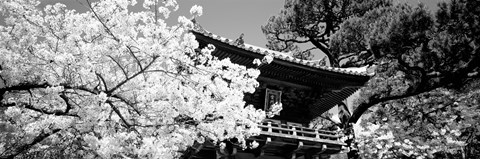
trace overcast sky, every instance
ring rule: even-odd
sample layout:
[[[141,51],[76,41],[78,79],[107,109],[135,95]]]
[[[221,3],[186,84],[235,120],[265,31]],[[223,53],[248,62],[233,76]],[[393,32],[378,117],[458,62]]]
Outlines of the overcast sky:
[[[204,15],[196,19],[203,27],[203,28],[213,33],[227,38],[234,39],[238,38],[241,33],[245,34],[244,38],[246,43],[262,47],[265,47],[266,41],[265,37],[262,32],[260,27],[265,24],[269,17],[278,13],[283,8],[284,0],[178,0],[180,7],[179,12],[173,13],[168,21],[171,25],[176,24],[178,15],[189,15],[190,7],[196,4],[202,6]],[[69,8],[78,10],[81,12],[87,9],[79,3],[84,2],[86,0],[42,0],[41,6],[45,6],[47,4],[53,4],[58,2],[65,3]],[[425,4],[433,10],[437,9],[436,4],[443,0],[394,0],[395,3],[407,3],[415,5],[421,2]],[[138,0],[139,4],[138,3],[135,9],[141,8],[141,4],[142,0]],[[3,20],[0,16],[0,24],[4,24]]]
[[[262,47],[265,47],[266,39],[260,27],[265,24],[269,17],[278,14],[283,7],[284,3],[284,0],[179,0],[180,7],[182,8],[182,4],[184,10],[180,10],[180,13],[187,14],[191,6],[195,4],[203,6],[204,11],[204,15],[198,18],[199,23],[207,30],[221,36],[232,39],[236,39],[242,33],[246,34],[244,38],[246,43]],[[407,3],[415,5],[421,2],[434,10],[437,8],[436,4],[443,0],[394,0],[395,3]]]

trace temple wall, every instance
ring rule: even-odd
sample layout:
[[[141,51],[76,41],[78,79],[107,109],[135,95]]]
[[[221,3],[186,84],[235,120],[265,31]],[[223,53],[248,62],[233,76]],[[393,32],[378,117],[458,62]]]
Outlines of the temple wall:
[[[305,123],[306,124],[313,118],[308,108],[315,100],[321,98],[321,92],[309,89],[301,88],[297,88],[293,86],[289,86],[281,84],[268,82],[269,81],[260,81],[260,85],[258,89],[252,94],[245,94],[245,100],[248,104],[252,104],[258,109],[264,109],[265,105],[265,101],[266,89],[276,90],[281,91],[281,102],[283,106],[283,110],[280,112],[280,116],[273,117],[273,119],[290,121],[291,122]]]

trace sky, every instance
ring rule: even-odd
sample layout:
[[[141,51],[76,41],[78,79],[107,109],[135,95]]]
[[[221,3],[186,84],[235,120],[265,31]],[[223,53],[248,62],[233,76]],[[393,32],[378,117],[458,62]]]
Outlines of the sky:
[[[284,2],[283,0],[183,0],[179,0],[181,6],[183,2],[185,6],[190,6],[195,3],[202,6],[205,14],[197,19],[200,24],[205,29],[216,34],[231,39],[237,39],[244,32],[244,39],[246,43],[262,47],[265,47],[266,39],[261,30],[261,26],[265,24],[270,17],[280,12],[280,9],[283,8]]]
[[[238,38],[243,32],[245,43],[251,44],[256,46],[265,47],[267,42],[265,36],[261,30],[261,26],[266,24],[267,20],[272,16],[278,14],[283,7],[285,0],[178,0],[180,7],[179,14],[188,15],[190,7],[196,4],[203,7],[203,15],[197,19],[197,20],[203,28],[217,35],[234,40]],[[396,3],[407,3],[413,5],[417,5],[418,3],[422,3],[432,10],[436,10],[438,8],[436,4],[444,0],[392,0]],[[320,56],[316,58],[322,58]]]
[[[195,4],[203,7],[203,15],[196,20],[203,26],[203,28],[213,33],[233,40],[239,37],[243,33],[245,34],[244,39],[246,43],[262,47],[264,47],[267,42],[264,34],[262,33],[261,28],[271,16],[278,14],[283,7],[285,0],[177,0],[181,8],[176,12],[171,14],[171,15],[167,22],[172,25],[176,24],[178,15],[183,15],[190,17],[189,9]],[[66,4],[68,8],[79,10],[80,13],[86,10],[86,7],[81,5],[87,0],[41,0],[41,4],[40,7],[44,7],[47,4],[52,4],[60,2]],[[415,5],[421,2],[433,10],[437,10],[436,4],[442,0],[392,0],[396,3],[407,3]],[[142,0],[138,0],[139,4],[132,9],[136,10],[140,9]],[[5,23],[0,15],[0,25]]]
[[[279,13],[284,4],[284,0],[179,0],[180,6],[185,5],[184,9],[195,4],[203,6],[204,11],[204,15],[198,18],[199,23],[207,30],[221,36],[232,39],[236,39],[241,33],[246,33],[244,38],[246,43],[258,46],[264,47],[267,42],[265,37],[261,30],[261,26],[266,24],[268,18]],[[395,0],[395,3],[407,3],[415,5],[421,2],[428,6],[430,8],[437,9],[436,4],[442,0]]]

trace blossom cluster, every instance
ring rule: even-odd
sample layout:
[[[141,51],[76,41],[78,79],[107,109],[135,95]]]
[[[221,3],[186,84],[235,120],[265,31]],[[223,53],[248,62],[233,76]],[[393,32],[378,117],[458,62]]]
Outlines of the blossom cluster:
[[[280,115],[280,113],[283,108],[283,107],[282,103],[277,102],[277,103],[272,104],[268,110],[267,109],[266,116],[270,118],[275,116],[276,115]]]
[[[243,102],[243,93],[254,92],[259,83],[255,80],[260,74],[259,70],[251,69],[233,63],[228,59],[219,60],[210,54],[215,48],[212,44],[200,49],[194,35],[188,32],[193,26],[192,22],[184,16],[178,17],[180,24],[172,26],[167,25],[164,18],[168,18],[171,12],[179,9],[176,0],[145,0],[143,6],[148,10],[140,12],[130,12],[128,7],[137,5],[135,0],[106,0],[86,4],[90,11],[80,13],[69,9],[64,4],[47,5],[44,10],[39,10],[37,6],[40,2],[33,0],[13,0],[0,4],[0,12],[7,16],[5,25],[0,26],[0,51],[2,55],[0,59],[0,89],[5,90],[0,99],[0,126],[8,127],[10,131],[0,131],[0,157],[11,155],[26,155],[37,152],[46,155],[62,156],[72,158],[87,156],[109,158],[174,158],[196,141],[200,143],[221,141],[230,138],[240,139],[240,143],[247,144],[243,139],[259,133],[257,125],[265,116],[265,112]],[[35,137],[45,137],[44,141],[37,144],[28,151],[20,151],[21,145],[29,145]],[[199,16],[203,14],[201,6],[194,6],[191,10],[192,16]],[[164,17],[156,16],[155,11]],[[160,8],[150,9],[155,6]]]
[[[480,118],[478,107],[480,94],[479,80],[475,80],[460,90],[454,90],[441,88],[404,99],[385,103],[382,106],[375,109],[362,122],[363,129],[357,137],[359,143],[360,151],[365,158],[397,158],[401,157],[424,158],[435,158],[439,153],[443,153],[462,156],[461,152],[470,144],[475,144],[471,137],[480,135],[479,130],[478,122]]]

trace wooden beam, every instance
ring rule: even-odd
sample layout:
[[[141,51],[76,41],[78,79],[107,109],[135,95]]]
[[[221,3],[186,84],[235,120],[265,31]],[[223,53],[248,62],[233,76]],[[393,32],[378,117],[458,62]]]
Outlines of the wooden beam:
[[[312,90],[312,87],[304,85],[294,83],[286,81],[279,80],[267,77],[261,76],[257,77],[258,81],[262,81],[269,82],[276,84],[288,86],[296,88],[298,88],[306,90]]]

